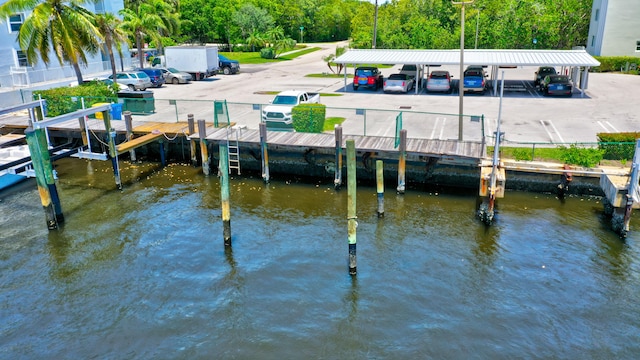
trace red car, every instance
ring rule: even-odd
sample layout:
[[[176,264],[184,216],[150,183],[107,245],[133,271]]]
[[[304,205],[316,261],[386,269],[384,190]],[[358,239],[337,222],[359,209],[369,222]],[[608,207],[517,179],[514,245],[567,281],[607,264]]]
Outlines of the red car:
[[[356,68],[355,73],[353,80],[353,87],[354,91],[357,91],[359,87],[365,87],[372,88],[377,91],[381,87],[383,87],[383,76],[377,67],[360,67]]]

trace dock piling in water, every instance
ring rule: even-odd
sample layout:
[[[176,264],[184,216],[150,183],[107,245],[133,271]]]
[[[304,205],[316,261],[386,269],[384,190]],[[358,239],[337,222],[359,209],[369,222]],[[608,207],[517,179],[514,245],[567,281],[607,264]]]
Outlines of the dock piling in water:
[[[196,140],[192,139],[190,139],[190,153],[192,166],[197,167],[197,155]],[[194,116],[193,114],[189,114],[187,115],[188,127],[188,135],[196,134],[195,133],[195,123]]]
[[[112,163],[115,181],[116,184],[119,190],[122,190],[122,186],[119,166],[118,159],[118,153],[116,148],[115,139],[117,134],[115,129],[111,127],[111,117],[109,109],[101,111],[105,128],[109,135],[108,138],[109,153]]]
[[[400,194],[404,194],[405,190],[405,182],[406,160],[406,156],[407,134],[407,130],[403,128],[400,132],[399,154],[398,169],[398,181],[397,192]]]
[[[384,179],[383,160],[376,160],[376,172],[377,194],[377,214],[378,218],[384,217]]]
[[[210,173],[210,161],[208,151],[208,142],[206,138],[207,134],[205,120],[201,119],[198,122],[198,130],[200,141],[200,145],[202,164],[203,172],[207,177]]]
[[[356,275],[357,271],[356,244],[357,218],[356,205],[356,161],[355,140],[346,140],[347,156],[348,196],[348,209],[347,213],[348,225],[349,260],[349,271],[350,275]]]
[[[335,134],[335,170],[334,187],[336,190],[340,188],[342,184],[342,126],[336,126],[334,130]]]
[[[261,155],[262,175],[263,181],[268,184],[270,179],[269,168],[268,154],[267,143],[267,134],[266,123],[262,122],[259,125],[260,142],[261,150]]]
[[[221,205],[223,225],[223,230],[224,246],[231,246],[231,237],[230,214],[230,207],[229,200],[230,196],[229,183],[228,149],[226,144],[219,144],[220,164],[220,171],[219,171],[221,182]]]
[[[132,120],[132,115],[130,111],[124,111],[123,114],[125,122],[126,130],[126,136],[128,142],[134,138]],[[135,163],[136,159],[136,154],[135,149],[131,149],[129,152],[130,156],[130,161]]]

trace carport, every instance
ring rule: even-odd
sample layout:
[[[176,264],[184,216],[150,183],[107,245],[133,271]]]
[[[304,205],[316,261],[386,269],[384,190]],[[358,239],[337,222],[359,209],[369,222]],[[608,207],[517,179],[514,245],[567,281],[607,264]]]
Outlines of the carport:
[[[464,49],[464,65],[479,65],[491,67],[490,79],[493,83],[493,95],[497,94],[498,68],[503,68],[523,66],[549,66],[560,67],[562,73],[568,75],[576,88],[580,89],[581,95],[584,96],[584,92],[588,87],[588,68],[601,64],[583,49],[577,50],[536,50]],[[344,80],[347,89],[347,65],[355,66],[365,64],[412,64],[420,67],[424,72],[424,67],[443,65],[460,65],[460,49],[440,50],[376,49],[352,49],[337,58],[332,62],[345,65]],[[421,78],[416,87],[415,93],[417,94],[423,83]],[[419,77],[418,70],[415,78]]]

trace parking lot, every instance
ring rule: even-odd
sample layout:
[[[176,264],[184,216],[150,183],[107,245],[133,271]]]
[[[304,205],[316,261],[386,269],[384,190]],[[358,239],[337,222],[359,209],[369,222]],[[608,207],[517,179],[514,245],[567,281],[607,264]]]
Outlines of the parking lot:
[[[175,119],[178,112],[181,121],[186,119],[185,113],[195,112],[202,107],[205,120],[212,121],[212,100],[225,100],[230,103],[229,112],[232,121],[249,128],[257,128],[260,121],[260,114],[255,105],[267,103],[274,97],[263,92],[295,89],[314,92],[339,94],[341,96],[321,96],[321,102],[347,118],[343,124],[346,135],[352,128],[354,133],[363,131],[366,125],[366,135],[392,136],[395,131],[395,117],[403,110],[404,127],[408,129],[410,137],[457,139],[459,99],[457,92],[450,94],[429,93],[389,94],[368,89],[352,90],[351,79],[306,77],[307,74],[317,74],[330,71],[322,57],[335,49],[335,44],[322,44],[323,49],[289,61],[256,65],[241,64],[241,74],[223,75],[184,85],[169,85],[153,90],[159,112],[172,100],[190,100],[191,104],[178,111],[172,107],[166,108],[165,120]],[[499,77],[504,70],[506,85],[502,102],[501,129],[505,134],[505,141],[513,143],[560,143],[595,142],[597,132],[609,132],[640,131],[638,96],[640,92],[640,76],[591,73],[587,90],[583,97],[576,89],[572,98],[543,97],[531,84],[536,67],[520,67],[515,69],[500,69]],[[476,140],[479,125],[471,120],[471,116],[484,115],[488,134],[496,128],[501,99],[488,93],[484,95],[464,95],[464,112],[466,116],[463,121],[464,140]],[[454,75],[454,81],[459,78],[459,70],[457,66],[430,68],[448,70]],[[399,70],[400,66],[380,69],[385,77]],[[367,109],[367,114],[379,113],[379,116],[367,115],[366,121],[355,109]],[[354,73],[351,66],[347,73]],[[423,115],[412,115],[412,111]]]

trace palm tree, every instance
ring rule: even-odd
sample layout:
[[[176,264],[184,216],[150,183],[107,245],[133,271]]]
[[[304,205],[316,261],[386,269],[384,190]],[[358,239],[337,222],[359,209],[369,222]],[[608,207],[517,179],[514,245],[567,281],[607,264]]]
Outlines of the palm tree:
[[[113,48],[114,45],[122,59],[122,43],[127,41],[127,34],[122,30],[121,25],[122,21],[112,13],[105,13],[103,14],[96,14],[94,20],[96,26],[104,36],[104,44],[109,55],[113,77],[115,80],[117,72]]]
[[[26,53],[27,62],[32,65],[37,63],[39,57],[47,66],[50,61],[49,55],[52,49],[61,66],[67,63],[72,65],[79,84],[83,81],[79,64],[87,64],[86,52],[97,53],[102,36],[92,21],[94,14],[82,6],[85,0],[9,0],[0,7],[0,19],[4,19],[13,14],[21,12],[32,11],[20,28],[17,39],[21,50]]]
[[[142,51],[142,43],[145,37],[147,36],[154,40],[160,41],[160,35],[159,30],[163,30],[166,31],[166,27],[163,22],[162,18],[155,11],[155,7],[146,3],[141,3],[135,8],[128,8],[122,9],[119,13],[123,16],[122,29],[126,31],[135,38],[136,46],[138,52],[139,64],[142,69],[144,66],[144,55]]]

